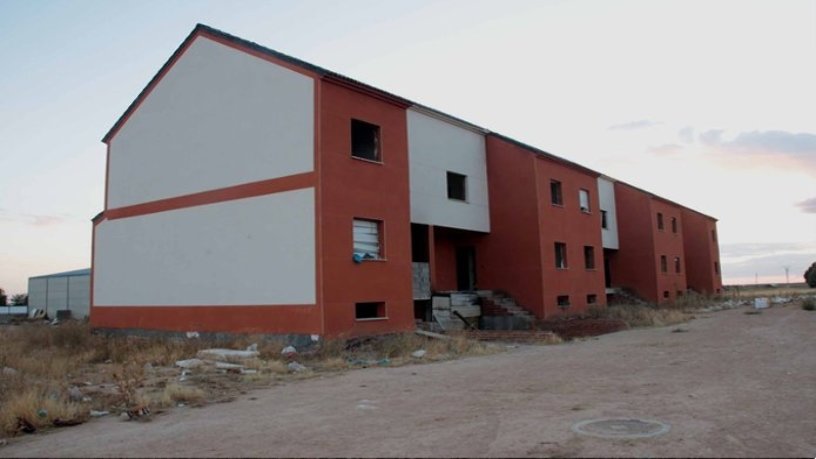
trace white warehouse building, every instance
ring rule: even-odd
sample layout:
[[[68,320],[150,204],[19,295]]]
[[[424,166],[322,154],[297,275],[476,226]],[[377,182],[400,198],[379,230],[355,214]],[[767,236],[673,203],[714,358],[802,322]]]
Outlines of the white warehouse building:
[[[90,268],[32,277],[28,281],[28,306],[30,311],[35,308],[45,310],[48,317],[52,319],[57,317],[57,311],[70,311],[72,318],[80,319],[88,317],[90,305]]]

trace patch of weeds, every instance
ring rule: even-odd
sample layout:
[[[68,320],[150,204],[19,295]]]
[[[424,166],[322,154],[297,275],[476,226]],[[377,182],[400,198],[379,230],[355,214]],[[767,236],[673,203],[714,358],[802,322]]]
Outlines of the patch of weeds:
[[[808,311],[812,311],[816,310],[816,298],[810,297],[811,298],[807,298],[802,301],[802,309]]]

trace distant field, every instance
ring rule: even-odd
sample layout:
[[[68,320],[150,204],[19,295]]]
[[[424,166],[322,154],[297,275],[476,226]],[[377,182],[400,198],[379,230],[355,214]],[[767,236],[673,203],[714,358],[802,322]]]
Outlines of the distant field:
[[[810,288],[804,283],[792,283],[790,284],[769,284],[729,285],[724,287],[725,295],[729,296],[746,297],[779,296],[791,296],[816,295],[816,289]]]

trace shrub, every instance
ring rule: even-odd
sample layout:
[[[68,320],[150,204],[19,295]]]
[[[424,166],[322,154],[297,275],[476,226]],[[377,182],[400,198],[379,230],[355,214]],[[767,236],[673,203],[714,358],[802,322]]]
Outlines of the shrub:
[[[803,300],[802,305],[802,309],[808,311],[812,311],[816,310],[816,298],[811,297]]]
[[[816,288],[816,261],[804,272],[804,278],[808,286],[812,288]]]

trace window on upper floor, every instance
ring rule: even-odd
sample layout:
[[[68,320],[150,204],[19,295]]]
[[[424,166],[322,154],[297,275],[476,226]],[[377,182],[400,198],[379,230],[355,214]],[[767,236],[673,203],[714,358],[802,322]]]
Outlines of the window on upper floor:
[[[351,119],[351,153],[353,157],[366,160],[379,162],[381,161],[380,142],[380,127],[360,120]]]
[[[452,172],[447,172],[447,190],[448,198],[454,200],[466,201],[466,182],[467,177],[464,175]]]
[[[715,274],[719,275],[720,273],[720,268],[719,263],[720,262],[716,261],[714,263],[714,268]]]
[[[567,262],[567,255],[566,244],[561,242],[554,242],[555,258],[555,264],[556,268],[561,269],[565,269],[568,267]]]
[[[676,217],[671,217],[671,226],[673,234],[678,232],[678,226]]]
[[[657,214],[657,224],[658,230],[662,230],[664,229],[664,225],[663,214],[659,212]]]
[[[382,222],[377,220],[359,219],[355,218],[353,221],[353,249],[355,256],[361,260],[373,260],[382,259]]]
[[[665,255],[661,255],[660,258],[660,262],[661,272],[666,273],[667,273],[667,256]]]
[[[555,180],[551,180],[550,184],[551,198],[551,204],[562,206],[563,204],[562,186],[560,181]]]
[[[675,273],[680,273],[681,271],[681,261],[680,257],[674,257],[674,261]]]
[[[717,242],[717,237],[716,230],[711,230],[711,235],[712,241]]]
[[[603,210],[601,210],[601,225],[602,229],[608,229],[607,211]]]
[[[584,246],[585,269],[595,269],[595,263],[594,246]]]
[[[590,204],[589,191],[584,189],[579,189],[579,203],[581,212],[589,213],[591,209],[590,208]]]

